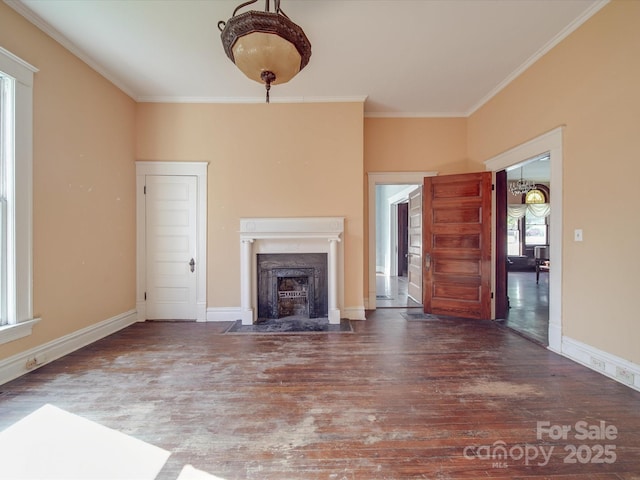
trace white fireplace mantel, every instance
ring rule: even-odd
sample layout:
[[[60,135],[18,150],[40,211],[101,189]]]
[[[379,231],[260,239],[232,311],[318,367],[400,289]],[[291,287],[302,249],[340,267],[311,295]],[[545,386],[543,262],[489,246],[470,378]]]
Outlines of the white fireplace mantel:
[[[326,253],[328,262],[328,315],[330,323],[340,323],[340,310],[344,296],[343,284],[344,272],[344,264],[342,239],[344,232],[344,217],[304,217],[302,218],[240,218],[241,266],[241,314],[242,324],[249,325],[254,323],[257,317],[257,255],[267,253]]]

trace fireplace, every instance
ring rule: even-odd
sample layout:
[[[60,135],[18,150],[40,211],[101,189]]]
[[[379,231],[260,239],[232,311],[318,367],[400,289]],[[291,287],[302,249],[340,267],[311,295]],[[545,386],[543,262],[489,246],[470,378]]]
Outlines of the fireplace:
[[[342,238],[344,231],[344,217],[305,217],[301,218],[243,218],[240,222],[241,262],[241,319],[243,324],[250,325],[264,318],[279,318],[292,315],[314,318],[328,317],[330,323],[340,323],[340,307],[343,302],[344,264]]]
[[[275,319],[293,316],[307,318],[326,318],[328,313],[327,302],[327,254],[321,253],[290,254],[281,253],[277,254],[257,254],[257,271],[258,323],[263,319]]]

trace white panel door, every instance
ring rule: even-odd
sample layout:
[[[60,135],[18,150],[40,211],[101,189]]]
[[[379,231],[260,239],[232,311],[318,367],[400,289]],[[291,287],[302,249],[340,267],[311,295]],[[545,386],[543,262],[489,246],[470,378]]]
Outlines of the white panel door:
[[[195,269],[201,268],[196,259],[197,217],[197,176],[145,176],[146,234],[146,262],[147,282],[146,297],[147,319],[196,320],[196,290],[197,286]]]
[[[408,240],[408,296],[418,303],[422,305],[422,187],[419,187],[409,194],[409,211]]]

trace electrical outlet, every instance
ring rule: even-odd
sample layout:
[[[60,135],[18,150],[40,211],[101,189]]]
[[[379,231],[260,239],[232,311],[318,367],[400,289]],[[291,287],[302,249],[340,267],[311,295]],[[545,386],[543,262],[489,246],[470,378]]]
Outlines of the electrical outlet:
[[[628,370],[624,368],[620,367],[616,367],[615,377],[621,381],[627,384],[632,385],[634,384],[634,374]]]
[[[596,368],[602,371],[605,371],[605,362],[602,360],[595,357],[591,357],[591,365]]]

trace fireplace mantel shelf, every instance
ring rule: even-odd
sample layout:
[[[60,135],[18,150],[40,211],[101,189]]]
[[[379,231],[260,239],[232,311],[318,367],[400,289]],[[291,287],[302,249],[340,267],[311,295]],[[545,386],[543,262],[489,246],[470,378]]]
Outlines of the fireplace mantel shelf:
[[[323,239],[341,241],[341,233],[311,232],[240,232],[240,236],[242,240],[271,239],[279,239],[283,240],[294,239]]]

